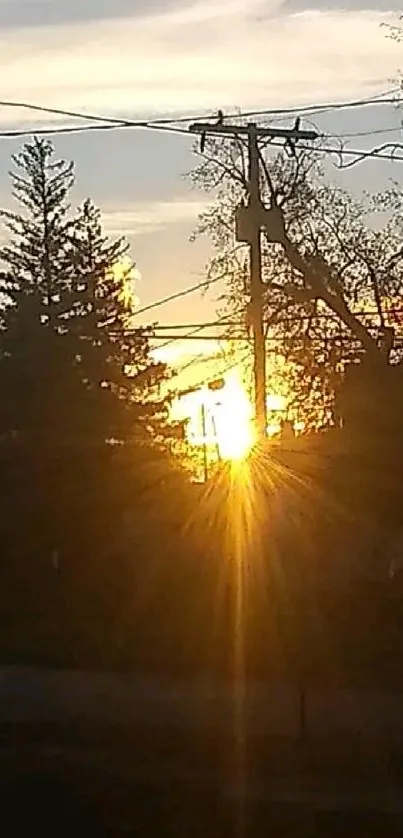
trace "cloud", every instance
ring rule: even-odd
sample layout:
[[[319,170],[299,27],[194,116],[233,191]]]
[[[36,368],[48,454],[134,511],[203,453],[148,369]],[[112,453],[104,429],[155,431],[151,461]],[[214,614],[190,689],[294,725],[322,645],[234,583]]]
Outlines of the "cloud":
[[[36,28],[43,26],[56,26],[66,23],[89,21],[126,17],[133,13],[133,0],[72,0],[68,3],[63,0],[0,0],[0,28],[5,29],[20,26]],[[161,6],[159,0],[136,0],[137,11],[147,8],[158,10]]]
[[[166,229],[168,225],[189,224],[194,224],[202,211],[206,209],[207,203],[202,201],[173,198],[172,200],[162,201],[144,201],[133,204],[129,207],[103,211],[102,215],[104,228],[109,235],[130,237],[154,233]]]
[[[198,0],[185,3],[176,1],[163,8],[139,6],[140,11],[121,19],[110,19],[65,25],[9,28],[1,43],[0,74],[0,99],[38,102],[63,108],[124,115],[209,111],[219,108],[275,106],[340,96],[348,97],[387,86],[400,62],[401,47],[386,38],[379,24],[395,17],[389,12],[336,9],[291,11],[278,0]],[[2,109],[2,120],[33,120],[32,114]]]
[[[27,28],[56,27],[65,24],[114,20],[126,18],[134,19],[155,16],[159,17],[174,14],[183,21],[215,19],[245,12],[248,6],[248,0],[206,0],[202,2],[193,0],[72,0],[68,3],[64,0],[0,0],[0,29],[9,29],[23,26]],[[400,12],[400,0],[349,0],[349,8],[360,9],[393,10]],[[279,0],[278,7],[282,5],[286,11],[300,11],[306,9],[306,0]],[[344,9],[343,0],[330,0],[326,5],[327,9]],[[310,0],[309,8],[324,8],[322,0]],[[253,5],[253,0],[249,0],[249,5]],[[272,13],[273,3],[269,5]]]

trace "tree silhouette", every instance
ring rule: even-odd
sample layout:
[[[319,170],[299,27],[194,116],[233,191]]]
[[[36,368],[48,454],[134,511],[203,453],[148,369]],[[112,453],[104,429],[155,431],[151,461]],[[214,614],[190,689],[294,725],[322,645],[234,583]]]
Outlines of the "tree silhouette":
[[[12,174],[13,194],[25,210],[25,214],[4,211],[3,216],[12,240],[0,252],[4,267],[2,290],[9,302],[3,318],[0,376],[10,397],[3,404],[3,433],[14,432],[22,428],[46,432],[48,440],[54,431],[60,436],[63,426],[69,434],[88,434],[101,440],[148,428],[166,418],[166,407],[157,390],[165,376],[165,367],[152,361],[149,345],[149,330],[133,328],[130,296],[124,295],[130,282],[132,267],[127,255],[128,245],[122,240],[110,242],[102,232],[100,212],[87,200],[74,217],[69,214],[68,195],[73,182],[72,164],[54,160],[52,146],[45,140],[35,140],[14,158],[17,170]],[[53,418],[49,413],[51,404],[55,412]],[[18,401],[25,398],[27,403],[24,407]]]
[[[13,193],[23,210],[2,214],[11,239],[0,253],[3,266],[1,290],[6,300],[0,333],[0,465],[2,472],[0,539],[6,559],[1,568],[3,591],[13,591],[14,601],[27,611],[38,606],[47,626],[75,616],[72,612],[96,607],[105,616],[117,610],[117,590],[124,591],[129,579],[133,593],[133,568],[127,563],[133,543],[139,559],[157,545],[159,534],[169,525],[160,516],[178,516],[173,502],[185,489],[185,481],[170,455],[167,425],[167,405],[159,390],[166,374],[164,366],[153,362],[149,342],[150,330],[135,328],[130,300],[125,294],[131,270],[126,244],[121,240],[111,243],[103,233],[99,211],[88,201],[73,215],[67,202],[73,181],[73,165],[55,160],[52,147],[47,141],[33,140],[14,158]]]
[[[329,422],[332,418],[335,392],[341,382],[346,365],[367,356],[376,364],[400,362],[402,329],[400,298],[403,286],[403,252],[401,246],[401,225],[402,195],[396,187],[382,194],[356,199],[330,181],[323,171],[321,154],[297,150],[296,156],[276,155],[267,147],[261,153],[261,185],[264,208],[262,215],[263,243],[263,275],[268,336],[277,358],[286,359],[280,374],[289,378],[288,391],[294,401],[296,413],[310,425]],[[248,333],[248,282],[247,249],[235,239],[235,209],[247,196],[247,174],[244,150],[239,144],[209,139],[200,163],[191,176],[194,183],[215,196],[212,205],[201,217],[196,234],[209,234],[215,250],[209,269],[209,277],[227,274],[227,291],[221,299],[228,316]]]
[[[49,434],[52,424],[57,425],[57,416],[50,422],[49,410],[51,401],[56,402],[52,395],[58,393],[58,381],[63,381],[66,395],[70,392],[71,376],[66,376],[67,368],[63,363],[62,317],[70,285],[73,267],[67,253],[65,236],[68,210],[68,194],[73,182],[73,165],[52,159],[52,147],[47,141],[35,140],[25,146],[22,152],[13,158],[16,168],[12,175],[13,196],[25,210],[25,214],[3,210],[2,215],[11,240],[2,249],[0,254],[3,265],[1,290],[5,296],[6,304],[2,319],[0,378],[3,392],[0,427],[3,435],[22,431]],[[58,404],[59,417],[62,405]]]
[[[115,417],[110,426],[109,436],[121,439],[136,434],[144,437],[151,431],[162,427],[167,416],[167,406],[160,394],[161,386],[165,379],[165,366],[152,361],[149,343],[150,329],[136,327],[133,322],[134,267],[128,256],[128,246],[123,239],[110,242],[102,232],[100,211],[89,201],[85,201],[72,225],[70,238],[75,269],[72,306],[69,312],[66,327],[70,336],[77,340],[75,355],[85,386],[95,392],[100,402],[99,409],[109,410]]]

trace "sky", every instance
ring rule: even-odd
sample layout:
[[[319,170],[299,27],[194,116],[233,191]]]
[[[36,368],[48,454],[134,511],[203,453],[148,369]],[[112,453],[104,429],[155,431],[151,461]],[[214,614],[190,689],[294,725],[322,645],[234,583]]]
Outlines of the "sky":
[[[93,114],[138,118],[210,114],[218,109],[282,107],[376,95],[390,88],[403,61],[403,44],[394,43],[380,24],[397,21],[399,0],[354,0],[348,4],[311,0],[100,0],[0,0],[0,101],[27,102]],[[126,130],[59,137],[54,141],[58,156],[75,160],[77,181],[73,200],[78,203],[89,194],[102,209],[107,232],[127,235],[141,275],[137,293],[143,305],[200,281],[210,252],[208,242],[189,243],[189,238],[207,198],[193,191],[183,175],[194,166],[191,137],[166,133]],[[340,112],[322,117],[323,130],[341,131],[399,127],[401,115],[392,105],[355,112]],[[166,323],[193,322],[214,317],[215,301],[212,295],[187,297],[155,312],[152,318]],[[395,166],[369,163],[352,170],[345,183],[354,190],[384,185],[390,176],[400,177]],[[0,128],[49,126],[53,118],[12,107],[0,107]],[[11,154],[20,148],[18,142],[0,138],[0,187],[4,206],[11,204],[7,174]],[[72,119],[57,124],[75,124]]]

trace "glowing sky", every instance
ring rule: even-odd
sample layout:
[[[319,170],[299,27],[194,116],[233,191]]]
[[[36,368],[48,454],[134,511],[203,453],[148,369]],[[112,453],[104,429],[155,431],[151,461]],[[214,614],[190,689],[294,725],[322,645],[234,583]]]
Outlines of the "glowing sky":
[[[380,23],[396,19],[398,0],[350,2],[347,9],[337,2],[321,3],[311,0],[82,0],[0,0],[0,99],[26,101],[111,115],[150,116],[168,113],[196,114],[221,108],[278,106],[371,94],[387,88],[401,63],[402,47],[386,37]],[[190,282],[202,271],[208,252],[207,244],[189,245],[188,237],[204,197],[191,192],[180,176],[192,167],[191,142],[186,137],[127,132],[58,138],[58,153],[76,159],[78,183],[76,193],[78,200],[89,193],[103,208],[108,230],[128,234],[143,277],[141,297],[144,302]],[[164,319],[189,319],[196,308],[199,317],[212,312],[208,300],[185,300],[164,311]],[[0,182],[4,204],[9,200],[5,172],[18,143],[4,140],[0,142]],[[18,110],[1,109],[0,122],[7,126],[40,124],[44,118]],[[399,117],[387,108],[363,115],[364,121],[399,124]],[[339,130],[354,122],[354,114],[337,115],[333,120]]]
[[[133,117],[211,113],[217,109],[282,106],[374,95],[390,87],[402,62],[403,46],[388,39],[382,23],[395,21],[401,4],[396,0],[354,0],[346,6],[336,0],[323,3],[313,0],[93,0],[0,0],[0,100],[24,101],[100,114]],[[199,280],[209,253],[208,242],[189,243],[189,237],[206,197],[190,190],[182,175],[193,166],[192,139],[178,135],[123,131],[59,137],[56,142],[57,154],[76,161],[77,183],[74,197],[77,202],[89,195],[102,207],[107,231],[127,234],[142,277],[137,289],[142,305]],[[324,115],[319,121],[324,130],[336,132],[400,126],[400,114],[391,105],[358,112],[340,112]],[[204,296],[184,298],[158,311],[153,318],[167,323],[211,319],[215,312],[214,293]],[[401,174],[397,167],[371,162],[353,171],[343,179],[354,190],[371,184],[374,189]],[[0,108],[0,128],[49,125],[51,118],[18,109]],[[0,138],[0,184],[3,206],[10,203],[9,184],[6,175],[11,155],[21,143]],[[360,147],[373,143],[370,139],[360,141]]]

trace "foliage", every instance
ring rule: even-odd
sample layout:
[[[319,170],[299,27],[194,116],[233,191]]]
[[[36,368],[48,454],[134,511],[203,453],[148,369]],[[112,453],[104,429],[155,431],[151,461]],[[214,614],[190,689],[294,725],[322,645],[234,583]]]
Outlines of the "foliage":
[[[128,438],[137,430],[143,436],[157,431],[166,415],[166,405],[158,395],[158,389],[165,376],[165,369],[150,358],[149,331],[132,328],[130,295],[126,295],[133,267],[127,257],[127,246],[122,239],[110,243],[103,233],[99,211],[88,200],[73,217],[69,212],[68,197],[73,181],[73,165],[54,160],[52,146],[45,140],[35,140],[15,157],[16,171],[12,173],[13,194],[26,213],[2,212],[11,240],[0,253],[4,267],[2,289],[9,303],[3,315],[0,374],[3,392],[9,395],[2,405],[2,434],[32,429],[46,437],[79,434],[91,439]]]
[[[289,394],[296,414],[310,426],[332,421],[334,396],[346,365],[361,359],[363,352],[376,362],[397,363],[401,357],[400,298],[403,286],[403,249],[401,245],[401,220],[402,196],[397,187],[379,196],[363,195],[359,201],[329,180],[318,152],[301,150],[291,159],[282,153],[274,156],[269,146],[261,151],[261,194],[267,212],[262,215],[263,240],[263,273],[268,344],[277,357],[282,356],[287,362]],[[248,337],[248,248],[235,240],[234,210],[247,195],[247,175],[244,149],[239,142],[208,140],[200,165],[190,176],[197,186],[216,194],[212,206],[201,216],[197,234],[208,234],[216,251],[209,266],[209,278],[224,274],[227,278],[227,290],[221,301],[232,320],[242,324]]]
[[[6,299],[0,333],[0,462],[2,474],[0,538],[4,560],[1,567],[2,610],[12,601],[14,613],[31,614],[31,630],[46,624],[47,636],[43,640],[43,655],[51,638],[52,619],[62,632],[63,619],[73,634],[82,631],[89,614],[103,615],[103,634],[118,621],[119,597],[133,598],[143,565],[149,562],[170,521],[173,533],[179,531],[187,482],[179,464],[173,461],[166,421],[167,403],[159,391],[166,378],[165,367],[153,361],[149,342],[150,330],[134,328],[130,286],[133,269],[124,240],[109,241],[102,230],[100,213],[89,200],[73,214],[67,201],[73,181],[73,165],[54,160],[52,146],[44,140],[34,140],[14,159],[13,192],[23,211],[2,213],[11,239],[2,250],[2,292]],[[76,625],[69,607],[70,600],[77,612]]]
[[[100,212],[90,201],[86,201],[71,225],[70,238],[75,269],[71,306],[68,316],[68,335],[75,340],[75,355],[82,380],[90,390],[98,395],[98,400],[115,418],[114,422],[109,419],[109,436],[118,439],[130,438],[134,431],[145,439],[150,432],[154,435],[164,429],[164,421],[167,417],[167,403],[160,394],[161,384],[165,381],[166,373],[164,365],[154,362],[150,355],[150,329],[133,327],[133,282],[134,268],[128,256],[128,247],[123,239],[109,242],[102,232]]]

